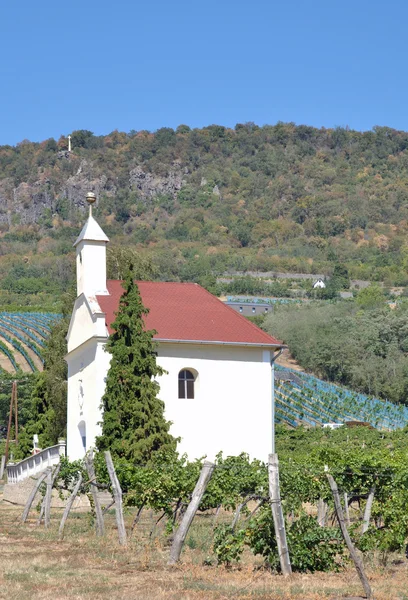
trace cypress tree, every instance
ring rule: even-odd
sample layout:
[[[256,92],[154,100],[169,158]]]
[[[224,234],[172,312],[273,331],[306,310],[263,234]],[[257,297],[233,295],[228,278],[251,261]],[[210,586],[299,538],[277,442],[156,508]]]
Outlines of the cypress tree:
[[[169,434],[170,423],[164,419],[164,403],[158,399],[159,384],[153,379],[165,372],[156,362],[156,349],[153,337],[156,332],[152,330],[146,331],[144,325],[144,317],[149,311],[143,305],[137,284],[134,282],[132,266],[123,282],[124,292],[120,300],[119,309],[112,327],[114,331],[107,342],[106,349],[111,355],[111,361],[106,383],[105,393],[102,399],[103,418],[102,423],[102,435],[97,438],[96,445],[100,451],[109,449],[114,456],[122,457],[137,464],[146,464],[157,450],[174,449],[178,441]]]

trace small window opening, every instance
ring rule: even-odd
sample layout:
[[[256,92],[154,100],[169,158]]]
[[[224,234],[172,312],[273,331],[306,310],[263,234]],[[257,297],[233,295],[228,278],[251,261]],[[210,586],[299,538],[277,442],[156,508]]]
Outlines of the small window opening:
[[[86,452],[86,425],[85,421],[81,421],[78,426],[80,436],[84,453]]]
[[[194,388],[195,380],[194,376],[192,372],[188,370],[183,370],[179,372],[178,380],[179,390],[179,399],[194,399]]]

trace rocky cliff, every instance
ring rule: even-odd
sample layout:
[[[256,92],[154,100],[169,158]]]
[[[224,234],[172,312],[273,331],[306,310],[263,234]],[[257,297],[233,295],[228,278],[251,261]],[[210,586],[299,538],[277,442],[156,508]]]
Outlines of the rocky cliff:
[[[16,184],[12,177],[0,178],[0,223],[8,227],[19,224],[23,225],[38,223],[45,214],[51,216],[59,213],[61,205],[66,207],[68,218],[78,210],[85,209],[85,197],[88,190],[96,193],[98,200],[103,196],[112,198],[119,189],[136,192],[141,200],[147,202],[159,195],[168,195],[175,197],[185,181],[185,177],[188,172],[187,168],[182,169],[179,164],[173,164],[167,172],[159,174],[146,170],[140,165],[127,169],[120,179],[107,175],[102,165],[95,161],[79,157],[73,153],[61,151],[57,155],[59,164],[68,165],[58,169],[58,178],[53,172],[38,169],[36,173],[31,172],[27,180]]]

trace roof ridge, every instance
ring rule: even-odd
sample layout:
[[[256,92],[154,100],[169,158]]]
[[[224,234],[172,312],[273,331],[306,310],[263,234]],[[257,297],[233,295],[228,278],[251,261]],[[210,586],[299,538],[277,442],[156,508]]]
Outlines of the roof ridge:
[[[164,281],[145,280],[141,279],[135,279],[134,281],[137,283],[168,284],[183,285],[187,285],[198,286],[205,290],[200,284],[193,282],[186,282]],[[121,283],[125,280],[117,279],[108,279],[107,282],[116,282]]]

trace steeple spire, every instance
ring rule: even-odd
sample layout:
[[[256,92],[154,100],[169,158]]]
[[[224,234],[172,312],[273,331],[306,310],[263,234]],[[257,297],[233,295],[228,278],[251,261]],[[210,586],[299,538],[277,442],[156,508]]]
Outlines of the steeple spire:
[[[107,294],[106,279],[106,246],[109,241],[109,239],[93,217],[92,212],[92,206],[96,201],[96,195],[89,191],[86,196],[86,200],[89,206],[89,216],[74,244],[76,248],[77,262],[77,294],[85,293],[87,295],[100,295]]]

